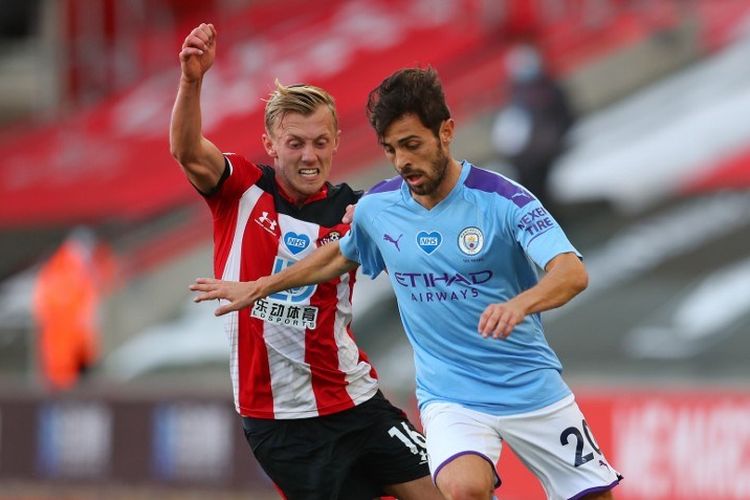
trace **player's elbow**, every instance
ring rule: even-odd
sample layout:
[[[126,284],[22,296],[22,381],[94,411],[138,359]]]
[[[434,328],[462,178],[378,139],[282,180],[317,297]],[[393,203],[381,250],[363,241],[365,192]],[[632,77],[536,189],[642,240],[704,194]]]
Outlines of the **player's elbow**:
[[[559,255],[550,262],[546,270],[550,274],[556,276],[558,283],[562,284],[561,290],[564,290],[568,300],[580,293],[587,288],[589,281],[588,273],[581,259],[576,255],[572,253],[567,253]]]
[[[580,263],[580,267],[577,268],[573,274],[570,280],[571,290],[573,296],[577,295],[582,292],[588,287],[589,281],[589,276],[587,271],[582,263]]]
[[[206,178],[211,176],[211,169],[205,160],[201,160],[201,155],[193,149],[171,145],[170,150],[172,156],[181,167],[185,174],[192,178]]]
[[[182,151],[177,148],[173,147],[175,146],[170,146],[170,153],[174,160],[175,159],[179,164],[183,164],[182,163],[183,154]]]
[[[199,162],[200,158],[205,155],[202,144],[202,138],[198,138],[198,140],[194,140],[176,130],[171,130],[169,139],[170,152],[172,156],[178,163],[184,167]]]
[[[170,152],[173,158],[184,168],[185,168],[192,163],[195,163],[196,155],[191,149],[184,146],[174,141],[170,141]]]

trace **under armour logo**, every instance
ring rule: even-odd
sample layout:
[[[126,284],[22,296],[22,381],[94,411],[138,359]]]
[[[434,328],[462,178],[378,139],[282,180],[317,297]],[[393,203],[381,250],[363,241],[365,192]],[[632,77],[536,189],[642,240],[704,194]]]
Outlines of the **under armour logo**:
[[[262,214],[254,221],[270,233],[275,234],[276,227],[278,223],[274,220],[268,217],[268,212],[263,210]]]
[[[400,234],[398,238],[394,240],[393,237],[386,233],[385,233],[383,237],[384,240],[393,244],[400,253],[399,241],[403,235],[404,234]]]

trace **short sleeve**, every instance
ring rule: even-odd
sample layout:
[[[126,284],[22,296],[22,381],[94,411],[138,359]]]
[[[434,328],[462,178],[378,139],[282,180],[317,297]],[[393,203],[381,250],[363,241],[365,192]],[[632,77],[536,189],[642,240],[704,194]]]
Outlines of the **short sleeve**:
[[[580,259],[582,256],[569,240],[559,224],[537,199],[521,207],[513,205],[514,209],[510,211],[510,223],[514,229],[514,235],[516,240],[530,258],[542,269],[556,256],[565,253],[575,253]]]
[[[243,157],[237,154],[231,153],[224,154],[227,169],[216,187],[209,193],[203,196],[215,216],[221,217],[226,210],[234,206],[236,201],[241,197],[246,190],[260,179],[262,172],[260,168]]]
[[[374,278],[385,269],[385,265],[383,261],[382,256],[377,246],[370,236],[366,229],[366,221],[363,213],[366,197],[358,205],[354,215],[350,231],[340,240],[340,249],[343,256],[349,260],[360,263],[362,272],[372,278]]]

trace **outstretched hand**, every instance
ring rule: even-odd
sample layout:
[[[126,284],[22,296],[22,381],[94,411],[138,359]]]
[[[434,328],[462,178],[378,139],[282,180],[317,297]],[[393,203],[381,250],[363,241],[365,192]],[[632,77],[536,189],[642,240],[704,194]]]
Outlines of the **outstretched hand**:
[[[202,23],[191,31],[184,41],[179,55],[183,77],[188,80],[193,81],[200,80],[212,65],[215,58],[217,32],[213,24]]]
[[[227,281],[210,278],[197,278],[193,284],[189,287],[191,291],[200,292],[193,300],[197,303],[209,300],[220,299],[226,300],[229,302],[222,305],[213,312],[217,317],[252,305],[257,299],[262,298],[258,281],[245,282]]]

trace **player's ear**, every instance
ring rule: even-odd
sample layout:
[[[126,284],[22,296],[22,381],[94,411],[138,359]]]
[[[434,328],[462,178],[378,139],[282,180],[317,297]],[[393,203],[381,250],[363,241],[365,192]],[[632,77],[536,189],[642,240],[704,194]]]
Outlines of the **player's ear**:
[[[275,146],[274,142],[268,134],[264,133],[262,136],[262,141],[264,148],[269,156],[274,159],[278,158],[278,153]]]
[[[439,135],[440,140],[443,145],[448,145],[452,140],[454,135],[455,121],[451,118],[446,119],[448,120],[443,121],[440,128]]]
[[[337,151],[340,143],[340,140],[341,130],[337,130],[334,139],[334,144],[333,151],[334,155]]]

